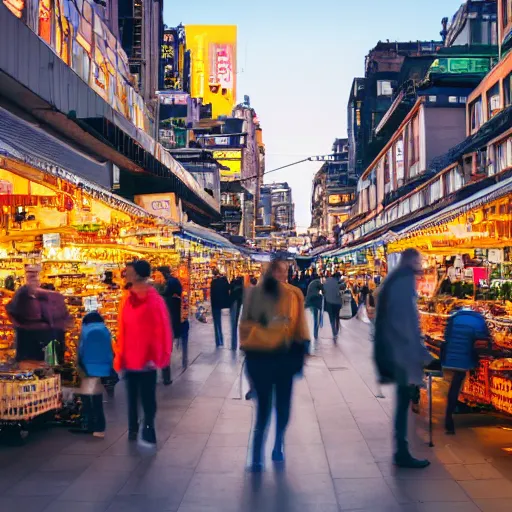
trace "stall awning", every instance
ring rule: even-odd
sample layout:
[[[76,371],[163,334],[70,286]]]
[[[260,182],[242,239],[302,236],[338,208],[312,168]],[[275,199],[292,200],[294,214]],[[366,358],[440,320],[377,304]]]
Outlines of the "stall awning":
[[[204,244],[225,249],[234,252],[240,252],[239,249],[228,240],[214,231],[190,222],[182,223],[182,229],[181,233],[177,233],[177,236],[182,236],[189,239],[196,240]]]
[[[512,177],[504,180],[482,190],[465,199],[447,207],[435,214],[423,220],[413,224],[398,233],[398,239],[411,234],[420,230],[427,229],[450,222],[465,213],[509,194],[512,193]]]
[[[378,238],[358,245],[353,246],[334,250],[327,253],[322,254],[322,258],[340,257],[355,253],[362,250],[368,249],[368,248],[382,245],[385,243],[383,237]]]
[[[128,214],[138,217],[146,217],[151,216],[147,211],[135,204],[113,193],[108,189],[88,179],[83,175],[88,173],[93,177],[96,173],[110,180],[110,168],[108,163],[102,163],[89,157],[48,133],[37,125],[29,123],[0,108],[0,155],[18,162],[22,162],[42,172],[64,180],[80,188],[92,197]],[[168,221],[162,219],[162,223],[176,225]],[[9,164],[6,160],[6,168],[9,169]]]
[[[38,125],[30,123],[16,116],[4,109],[0,108],[0,155],[12,157],[44,171],[51,170],[54,174],[60,169],[97,183],[106,188],[110,188],[112,177],[111,167],[108,162],[101,162],[83,153],[50,134]]]

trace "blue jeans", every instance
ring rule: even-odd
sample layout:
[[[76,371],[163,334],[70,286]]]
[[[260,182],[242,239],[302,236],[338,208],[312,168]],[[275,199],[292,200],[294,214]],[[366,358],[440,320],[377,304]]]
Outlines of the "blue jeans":
[[[223,343],[222,322],[222,309],[212,309],[212,314],[214,326],[215,338],[215,342],[217,347],[222,346],[224,342]]]
[[[314,326],[314,339],[317,340],[319,335],[320,320],[321,310],[315,307],[311,307],[309,308],[313,316]]]
[[[230,310],[231,328],[231,346],[232,350],[236,350],[238,343],[238,324],[241,311],[242,303],[235,301],[231,306]]]

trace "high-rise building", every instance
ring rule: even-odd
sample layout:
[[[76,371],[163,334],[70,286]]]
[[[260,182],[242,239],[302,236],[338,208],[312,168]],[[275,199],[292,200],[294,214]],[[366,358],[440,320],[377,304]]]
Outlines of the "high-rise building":
[[[156,108],[156,92],[159,87],[161,46],[163,38],[163,0],[118,0],[119,10],[118,22],[120,39],[129,60],[130,71],[135,77],[139,91],[155,114]]]
[[[375,47],[367,54],[365,61],[365,78],[354,78],[351,94],[349,98],[348,107],[349,163],[351,174],[360,175],[366,166],[371,162],[378,152],[378,143],[372,145],[376,137],[375,132],[377,127],[392,104],[398,87],[403,61],[408,56],[434,55],[439,47],[443,45],[442,41],[436,42],[383,42],[379,41]]]

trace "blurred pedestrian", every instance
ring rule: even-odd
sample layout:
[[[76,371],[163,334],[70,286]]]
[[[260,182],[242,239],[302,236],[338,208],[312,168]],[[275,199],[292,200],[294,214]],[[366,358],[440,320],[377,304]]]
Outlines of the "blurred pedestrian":
[[[323,286],[324,293],[326,304],[326,308],[329,316],[334,342],[336,342],[339,334],[340,326],[340,313],[342,306],[340,282],[341,275],[338,271],[335,274],[327,279]]]
[[[34,365],[45,362],[46,349],[50,344],[54,344],[58,364],[64,364],[65,344],[65,333],[73,324],[73,320],[67,308],[64,297],[61,293],[41,288],[40,283],[40,276],[41,268],[37,265],[25,265],[25,284],[17,290],[11,301],[7,304],[6,309],[8,315],[15,328],[16,344],[16,361]]]
[[[293,379],[294,375],[302,371],[305,352],[305,345],[309,340],[309,332],[305,318],[304,299],[299,289],[286,284],[288,263],[278,259],[271,263],[261,282],[246,295],[240,328],[241,347],[246,353],[246,362],[249,374],[257,396],[257,412],[253,435],[252,458],[252,469],[257,472],[263,469],[264,442],[271,412],[274,393],[277,419],[276,426],[276,436],[272,456],[273,462],[284,462],[284,437],[290,414]]]
[[[163,276],[163,286],[161,289],[161,294],[166,304],[170,317],[174,340],[178,340],[181,336],[181,313],[182,287],[181,283],[168,266],[163,266],[158,268],[158,272]],[[172,385],[170,362],[169,365],[162,370],[162,374],[164,385]]]
[[[244,288],[244,280],[242,276],[238,276],[232,280],[230,284],[230,294],[231,304],[230,308],[231,330],[231,349],[235,351],[238,345],[238,325],[243,302]]]
[[[97,311],[86,314],[82,321],[82,326],[77,355],[77,366],[81,374],[81,386],[80,391],[82,406],[82,426],[78,429],[73,429],[72,432],[88,433],[99,438],[103,438],[105,434],[106,422],[103,407],[103,391],[101,379],[110,376],[113,364],[113,353],[111,333],[106,326],[101,315]]]
[[[230,309],[230,287],[229,282],[226,277],[221,275],[218,269],[214,269],[210,289],[210,297],[214,327],[216,348],[224,345],[222,326],[222,309]]]
[[[397,268],[389,274],[379,290],[375,330],[374,356],[381,383],[395,382],[397,386],[397,394],[394,431],[395,443],[394,464],[400,467],[409,468],[425,468],[430,464],[428,460],[418,460],[410,454],[407,440],[409,407],[415,387],[423,384],[423,368],[433,360],[423,344],[416,301],[416,277],[422,273],[422,261],[420,253],[414,249],[407,249],[402,254]]]
[[[172,332],[170,319],[165,302],[154,287],[147,283],[152,271],[148,261],[138,260],[126,266],[126,281],[131,284],[127,293],[122,300],[118,317],[118,332],[115,350],[115,370],[125,372],[128,396],[129,440],[136,440],[139,432],[138,408],[140,399],[144,413],[144,421],[140,432],[139,443],[143,446],[156,447],[155,418],[157,406],[156,397],[157,370],[167,367],[170,360],[172,348]]]
[[[467,308],[462,308],[450,316],[445,330],[444,341],[441,348],[441,364],[444,371],[448,370],[452,375],[448,396],[445,419],[446,434],[455,435],[455,427],[453,417],[457,404],[460,392],[468,371],[476,368],[478,364],[478,349],[487,347],[491,337],[485,319],[481,313]]]
[[[305,306],[310,310],[313,317],[314,329],[314,338],[317,342],[319,335],[319,331],[321,324],[321,316],[324,307],[323,303],[324,299],[323,294],[323,286],[318,276],[316,279],[312,280],[308,287],[305,302]]]

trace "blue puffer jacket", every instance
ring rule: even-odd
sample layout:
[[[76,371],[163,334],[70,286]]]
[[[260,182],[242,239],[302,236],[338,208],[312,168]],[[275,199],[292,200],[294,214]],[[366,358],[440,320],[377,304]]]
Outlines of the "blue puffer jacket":
[[[91,323],[83,326],[78,350],[79,364],[88,377],[109,377],[113,366],[113,353],[111,335],[107,327],[102,323]]]
[[[442,347],[441,362],[443,368],[448,369],[466,371],[473,369],[478,365],[478,358],[473,344],[478,340],[483,340],[490,339],[490,334],[484,318],[480,313],[470,310],[463,309],[458,311],[452,315],[448,321],[445,332],[445,342]]]

